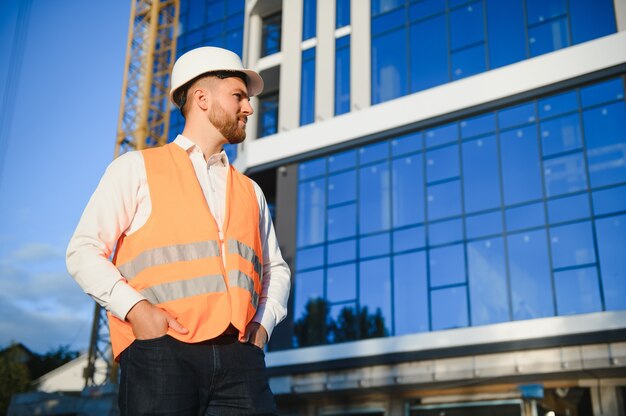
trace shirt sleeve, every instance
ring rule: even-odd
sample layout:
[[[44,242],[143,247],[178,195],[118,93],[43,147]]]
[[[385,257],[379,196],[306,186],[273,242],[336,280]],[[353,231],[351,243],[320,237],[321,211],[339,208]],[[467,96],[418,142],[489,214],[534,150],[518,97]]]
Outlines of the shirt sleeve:
[[[119,238],[127,229],[131,223],[138,204],[138,194],[142,180],[146,181],[143,158],[139,152],[129,152],[117,158],[109,165],[100,182],[87,204],[68,246],[66,256],[66,263],[68,271],[85,292],[103,307],[117,317],[124,320],[129,310],[138,302],[145,298],[129,285],[109,259]]]
[[[268,206],[261,188],[253,182],[259,206],[260,220],[259,224],[261,241],[263,250],[263,271],[262,290],[255,316],[252,321],[260,323],[266,330],[270,338],[275,327],[287,316],[287,305],[291,283],[290,279],[291,275],[289,267],[283,258],[277,241],[273,224]]]

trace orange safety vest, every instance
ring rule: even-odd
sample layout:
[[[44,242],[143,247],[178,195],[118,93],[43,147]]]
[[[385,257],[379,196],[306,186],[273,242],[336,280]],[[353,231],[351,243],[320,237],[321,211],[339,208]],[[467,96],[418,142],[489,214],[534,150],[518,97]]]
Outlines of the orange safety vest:
[[[252,181],[231,166],[227,176],[226,208],[223,229],[226,253],[222,253],[222,247],[216,222],[210,211],[187,152],[174,143],[161,147],[142,150],[152,206],[150,216],[144,226],[129,236],[122,235],[118,241],[113,262],[128,283],[152,303],[173,314],[190,333],[184,335],[170,329],[167,334],[181,341],[189,343],[204,341],[218,336],[232,323],[243,337],[246,326],[255,314],[261,290],[262,268],[262,249],[259,230],[259,209]],[[135,340],[130,324],[109,313],[110,336],[115,359]],[[222,256],[226,257],[225,267]]]

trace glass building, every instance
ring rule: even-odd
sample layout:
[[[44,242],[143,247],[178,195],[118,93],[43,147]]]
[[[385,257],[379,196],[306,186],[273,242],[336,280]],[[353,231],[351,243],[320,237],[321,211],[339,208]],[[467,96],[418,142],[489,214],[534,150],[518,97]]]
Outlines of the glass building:
[[[266,358],[280,412],[287,415],[576,415],[626,415],[626,0],[182,0],[177,55],[202,44],[231,48],[262,75],[267,85],[262,95],[253,99],[255,111],[246,142],[227,150],[235,165],[262,185],[272,209],[281,247],[294,275],[288,317],[274,332]],[[183,120],[173,111],[171,137],[181,130]]]

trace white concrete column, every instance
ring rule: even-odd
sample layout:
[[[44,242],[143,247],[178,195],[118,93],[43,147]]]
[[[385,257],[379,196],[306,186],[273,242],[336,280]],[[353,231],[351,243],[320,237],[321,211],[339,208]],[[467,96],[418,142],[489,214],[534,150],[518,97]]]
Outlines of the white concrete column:
[[[317,33],[315,91],[315,120],[316,122],[328,119],[334,117],[334,100],[335,82],[334,78],[335,70],[335,19],[336,9],[335,0],[317,0]]]
[[[614,0],[616,16],[617,26],[617,31],[626,31],[626,0]]]
[[[351,16],[350,76],[351,111],[354,111],[369,107],[371,104],[371,35],[370,27],[371,23],[370,10],[370,0],[351,0]]]
[[[618,396],[619,392],[615,386],[604,386],[601,384],[596,387],[590,387],[593,411],[593,416],[624,416],[623,406],[620,405],[620,400]]]
[[[283,0],[282,5],[282,37],[281,44],[282,62],[280,70],[279,101],[279,117],[278,126],[279,132],[289,131],[299,127],[301,76],[301,48],[302,30],[303,0]]]

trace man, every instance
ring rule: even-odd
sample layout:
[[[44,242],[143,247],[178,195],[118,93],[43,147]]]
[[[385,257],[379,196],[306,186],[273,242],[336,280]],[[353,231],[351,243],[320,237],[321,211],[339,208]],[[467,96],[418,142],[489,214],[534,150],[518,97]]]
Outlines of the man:
[[[277,323],[284,319],[290,284],[290,272],[280,253],[266,201],[258,185],[229,165],[222,145],[244,141],[247,119],[253,112],[248,98],[262,91],[263,81],[255,71],[244,69],[238,55],[220,48],[202,47],[183,54],[173,66],[170,96],[185,118],[185,128],[173,143],[161,147],[123,154],[110,165],[84,211],[67,250],[67,269],[83,289],[108,310],[113,352],[121,367],[119,402],[122,415],[226,415],[275,414],[276,410],[265,370],[263,349]],[[108,260],[115,250],[113,261]]]

